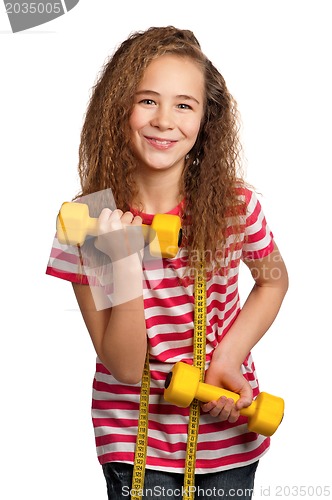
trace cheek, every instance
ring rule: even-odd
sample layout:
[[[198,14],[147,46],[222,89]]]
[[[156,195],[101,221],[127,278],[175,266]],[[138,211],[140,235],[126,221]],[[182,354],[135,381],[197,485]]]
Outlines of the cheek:
[[[129,120],[129,124],[131,131],[131,132],[135,132],[140,126],[140,120],[139,113],[136,112],[134,108]]]
[[[132,132],[133,133],[137,132],[145,126],[147,122],[148,118],[144,110],[134,107],[134,108],[129,119],[129,125]]]
[[[200,121],[196,121],[198,122],[192,123],[187,125],[186,131],[187,137],[189,137],[195,142],[199,133],[201,124]]]

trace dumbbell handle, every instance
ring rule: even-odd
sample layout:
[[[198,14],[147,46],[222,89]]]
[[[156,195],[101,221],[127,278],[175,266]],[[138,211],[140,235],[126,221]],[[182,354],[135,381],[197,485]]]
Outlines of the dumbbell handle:
[[[233,392],[216,386],[201,382],[199,382],[197,387],[196,398],[200,401],[205,403],[218,400],[222,396],[233,399],[235,403],[240,399],[239,394]],[[254,399],[251,404],[247,407],[241,409],[240,414],[245,416],[250,417],[255,413],[257,404]]]
[[[98,220],[97,218],[89,217],[87,219],[87,223],[86,234],[91,236],[95,236],[95,238],[98,234]]]

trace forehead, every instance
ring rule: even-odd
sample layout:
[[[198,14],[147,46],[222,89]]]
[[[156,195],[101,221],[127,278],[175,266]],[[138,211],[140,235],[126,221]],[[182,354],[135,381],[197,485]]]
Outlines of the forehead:
[[[159,93],[166,94],[174,93],[175,95],[182,94],[189,94],[187,95],[198,94],[201,98],[204,92],[204,75],[201,67],[189,57],[182,57],[170,54],[166,54],[155,59],[149,64],[138,87],[138,90],[146,89],[155,91]]]

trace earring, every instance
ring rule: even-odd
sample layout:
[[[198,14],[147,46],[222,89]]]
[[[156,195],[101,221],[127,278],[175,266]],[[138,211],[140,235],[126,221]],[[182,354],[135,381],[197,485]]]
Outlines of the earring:
[[[192,165],[197,166],[200,164],[200,161],[198,156],[193,160]],[[186,160],[190,159],[190,155],[188,152],[185,157]]]

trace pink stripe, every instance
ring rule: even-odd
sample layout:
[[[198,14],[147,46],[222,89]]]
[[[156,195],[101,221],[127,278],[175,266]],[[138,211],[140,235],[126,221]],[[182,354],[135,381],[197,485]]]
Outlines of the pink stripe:
[[[120,462],[133,463],[134,457],[134,453],[132,452],[121,452],[117,451],[112,453],[107,453],[98,457],[99,459],[100,464],[102,465],[109,462]]]
[[[119,433],[113,433],[112,435],[100,436],[95,437],[96,446],[104,446],[110,444],[114,442],[121,443],[135,443],[136,439],[135,435],[126,435]]]
[[[75,254],[67,252],[62,249],[57,248],[53,247],[51,251],[50,258],[55,259],[78,265],[80,265],[80,260],[78,254]]]
[[[156,316],[148,318],[146,321],[146,324],[147,328],[152,328],[153,326],[157,326],[161,324],[175,325],[188,324],[192,323],[193,319],[193,314],[194,313],[190,312],[178,316],[174,314],[175,315],[157,314]]]
[[[158,335],[158,334],[155,335],[149,339],[151,347],[156,347],[162,343],[166,341],[167,343],[171,343],[181,341],[187,340],[192,338],[192,330],[188,330],[180,333],[176,332],[170,332],[165,334],[163,333]]]
[[[51,267],[47,267],[46,272],[46,274],[66,280],[74,283],[87,285],[90,283],[89,282],[86,276],[81,274],[66,272],[58,270],[55,268]]]

